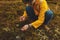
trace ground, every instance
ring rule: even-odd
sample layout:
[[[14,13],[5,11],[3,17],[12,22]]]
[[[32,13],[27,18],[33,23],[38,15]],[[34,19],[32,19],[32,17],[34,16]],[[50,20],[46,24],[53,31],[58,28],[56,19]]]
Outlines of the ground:
[[[0,40],[24,40],[25,38],[26,40],[60,40],[60,3],[59,2],[60,2],[60,0],[47,0],[48,4],[49,4],[49,6],[54,13],[54,17],[51,22],[48,24],[48,27],[50,27],[52,32],[51,33],[46,32],[44,29],[40,29],[40,31],[39,30],[38,31],[35,31],[35,33],[34,32],[30,35],[31,36],[31,38],[27,37],[27,39],[26,39],[26,37],[30,32],[21,32],[19,27],[16,26],[19,26],[17,25],[19,23],[19,18],[23,13],[24,10],[25,10],[25,5],[21,1],[18,0],[16,1],[16,0],[13,0],[13,1],[2,0],[0,1]],[[27,34],[25,35],[25,34]],[[38,35],[40,35],[38,36]],[[39,33],[40,33],[40,34]],[[37,35],[37,36],[36,35]],[[35,36],[35,37],[34,36]],[[37,39],[38,38],[38,39]]]

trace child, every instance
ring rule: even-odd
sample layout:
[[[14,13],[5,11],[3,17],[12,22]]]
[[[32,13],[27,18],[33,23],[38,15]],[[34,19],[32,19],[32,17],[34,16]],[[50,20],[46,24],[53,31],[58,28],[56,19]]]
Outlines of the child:
[[[29,20],[35,20],[29,24],[24,25],[21,29],[22,31],[26,31],[28,28],[33,27],[36,29],[38,28],[43,24],[48,32],[49,28],[50,27],[47,27],[48,22],[53,18],[53,13],[48,6],[46,0],[22,0],[25,5],[26,3],[26,12],[25,10],[23,16],[20,17],[20,21],[25,21],[27,17],[31,19]]]

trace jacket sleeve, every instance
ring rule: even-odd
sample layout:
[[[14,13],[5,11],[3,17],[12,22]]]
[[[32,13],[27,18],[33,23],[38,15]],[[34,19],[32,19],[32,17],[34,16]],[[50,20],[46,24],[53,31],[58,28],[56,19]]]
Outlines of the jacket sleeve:
[[[25,10],[23,16],[26,17],[27,17],[27,14]]]
[[[45,0],[42,1],[41,0],[39,6],[40,4],[40,12],[38,18],[35,22],[31,23],[31,24],[34,28],[38,28],[39,27],[43,24],[45,17],[45,12],[46,12],[48,8],[47,4]]]

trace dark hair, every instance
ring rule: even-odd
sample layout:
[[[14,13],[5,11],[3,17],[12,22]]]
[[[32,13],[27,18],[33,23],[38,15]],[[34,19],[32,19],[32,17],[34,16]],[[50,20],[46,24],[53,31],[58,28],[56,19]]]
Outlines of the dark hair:
[[[23,3],[30,3],[34,0],[22,0]]]

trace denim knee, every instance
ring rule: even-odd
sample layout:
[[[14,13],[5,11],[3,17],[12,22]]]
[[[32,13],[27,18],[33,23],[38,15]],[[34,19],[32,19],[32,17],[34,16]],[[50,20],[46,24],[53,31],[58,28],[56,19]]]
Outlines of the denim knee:
[[[26,9],[27,14],[30,19],[32,20],[36,20],[37,19],[37,15],[36,17],[34,10],[32,6],[27,6]]]
[[[48,10],[45,14],[45,19],[44,24],[47,25],[53,17],[53,12],[50,10]]]

